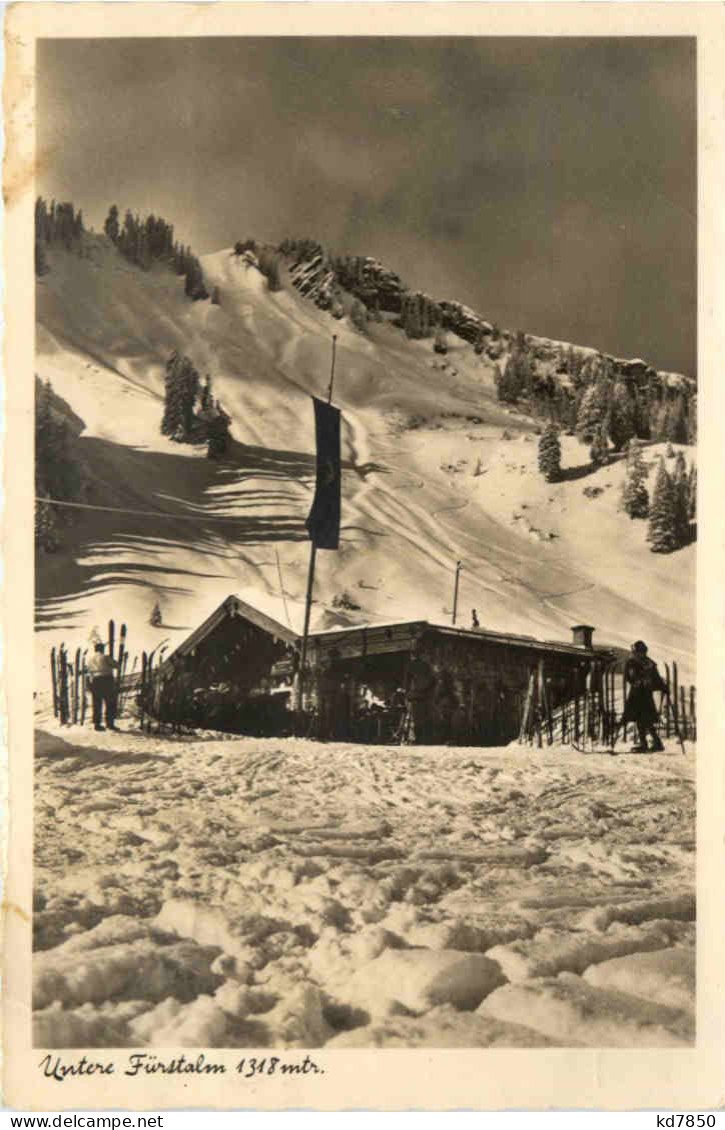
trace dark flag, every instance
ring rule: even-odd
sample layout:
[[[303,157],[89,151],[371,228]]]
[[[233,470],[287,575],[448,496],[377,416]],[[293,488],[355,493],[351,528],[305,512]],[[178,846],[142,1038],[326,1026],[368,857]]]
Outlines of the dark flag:
[[[339,541],[341,505],[340,410],[327,403],[313,397],[315,416],[317,462],[316,469],[316,487],[314,500],[305,525],[316,548],[337,550]]]

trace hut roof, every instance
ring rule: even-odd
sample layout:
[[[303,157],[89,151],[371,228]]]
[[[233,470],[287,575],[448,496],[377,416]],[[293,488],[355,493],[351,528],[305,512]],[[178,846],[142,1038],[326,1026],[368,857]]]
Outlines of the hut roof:
[[[239,616],[249,621],[270,635],[289,643],[296,643],[299,639],[299,635],[270,616],[232,594],[226,598],[194,632],[175,649],[173,655],[186,655],[193,651],[202,641],[208,637],[223,620]]]
[[[310,632],[310,638],[317,642],[334,646],[343,646],[349,655],[351,650],[364,652],[379,649],[375,646],[385,640],[389,643],[380,650],[391,650],[391,646],[405,638],[409,639],[427,632],[468,639],[483,640],[489,643],[525,648],[545,652],[556,652],[593,658],[607,649],[589,648],[557,641],[542,641],[533,637],[493,631],[481,628],[466,628],[424,620],[414,621],[393,621],[335,628],[324,631]]]
[[[405,649],[416,637],[428,632],[505,646],[530,649],[535,651],[593,657],[605,650],[555,641],[542,641],[533,637],[493,631],[482,628],[466,628],[424,620],[392,620],[390,621],[340,626],[310,631],[310,641],[326,650],[335,647],[348,656],[361,655]],[[174,655],[187,655],[213,632],[224,619],[239,616],[254,624],[270,635],[287,643],[296,644],[301,641],[301,634],[233,594],[225,599],[197,629],[175,649]]]

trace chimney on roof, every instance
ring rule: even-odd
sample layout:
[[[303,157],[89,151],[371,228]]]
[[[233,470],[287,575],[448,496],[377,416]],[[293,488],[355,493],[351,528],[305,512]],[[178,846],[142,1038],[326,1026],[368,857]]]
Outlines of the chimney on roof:
[[[573,644],[578,647],[586,649],[592,649],[592,638],[595,627],[588,625],[581,624],[572,626]]]

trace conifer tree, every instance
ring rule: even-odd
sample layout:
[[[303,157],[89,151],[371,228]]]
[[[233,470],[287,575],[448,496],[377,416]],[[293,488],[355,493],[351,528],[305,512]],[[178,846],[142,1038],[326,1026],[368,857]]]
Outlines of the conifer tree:
[[[137,253],[137,264],[144,270],[148,270],[151,264],[151,258],[148,235],[146,228],[142,224],[138,230]]]
[[[591,462],[596,465],[602,465],[606,463],[608,458],[608,448],[606,430],[606,425],[603,423],[598,426],[591,443],[589,454]]]
[[[688,404],[687,427],[687,442],[694,445],[697,441],[697,395],[692,395]]]
[[[51,553],[58,549],[61,543],[58,524],[53,507],[49,504],[44,502],[35,502],[34,528],[36,551]]]
[[[184,422],[183,401],[180,378],[181,372],[181,360],[175,351],[166,362],[164,406],[164,412],[161,424],[161,434],[169,436],[173,436],[183,430]]]
[[[402,296],[401,303],[401,322],[406,335],[410,339],[418,339],[421,335],[421,328],[419,322],[419,313],[413,295],[407,293]]]
[[[609,419],[609,436],[616,451],[621,451],[635,434],[635,406],[634,401],[625,383],[620,381],[615,384],[612,390]]]
[[[688,478],[688,518],[691,523],[695,523],[697,519],[697,465],[693,462],[690,467]]]
[[[538,468],[548,482],[553,482],[559,479],[561,472],[561,449],[558,430],[552,420],[547,426],[539,439],[538,450]]]
[[[211,377],[207,374],[204,386],[202,387],[200,395],[200,407],[202,412],[209,410],[213,405],[213,401]]]
[[[200,262],[197,258],[187,253],[186,262],[185,294],[194,301],[207,299],[209,296],[204,284],[203,274]]]
[[[175,351],[167,361],[165,383],[164,412],[161,425],[161,433],[183,442],[187,442],[194,430],[194,407],[199,391],[199,374],[187,356],[180,358]]]
[[[676,443],[687,443],[687,425],[683,395],[678,393],[673,400],[669,401],[665,407],[663,438]]]
[[[648,517],[649,509],[649,497],[645,482],[648,474],[648,470],[644,463],[641,449],[638,444],[630,442],[628,454],[626,474],[622,491],[622,503],[624,511],[628,514],[631,519]]]
[[[512,357],[510,355],[506,360],[505,364],[497,380],[497,395],[499,400],[505,403],[515,403],[517,400],[522,390],[515,364]]]
[[[669,553],[678,548],[677,527],[676,497],[672,480],[668,472],[663,458],[661,458],[654,489],[650,511],[647,538],[652,552]]]
[[[585,443],[594,444],[595,440],[607,422],[609,403],[609,390],[606,381],[597,381],[587,387],[581,398],[577,415],[576,432],[579,439]]]
[[[175,244],[174,248],[173,261],[174,269],[177,275],[182,276],[186,274],[186,257],[184,247],[180,244]]]
[[[54,396],[50,382],[43,383],[36,379],[35,450],[35,489],[36,497],[69,501],[77,500],[83,497],[85,490],[85,474],[76,446],[76,435],[67,417],[54,406]],[[36,503],[35,516],[36,547],[43,551],[51,551],[57,548],[60,542],[59,532],[60,520],[51,504]],[[73,519],[66,513],[61,520],[68,524]]]
[[[151,626],[158,627],[162,626],[162,614],[159,603],[156,601],[149,617],[149,622]]]
[[[189,436],[193,430],[194,424],[194,409],[199,390],[199,375],[188,357],[184,357],[181,368],[180,385],[183,424],[185,435]]]
[[[104,224],[104,231],[114,244],[118,242],[120,228],[119,225],[119,213],[117,205],[113,204],[110,208]]]
[[[224,411],[218,401],[217,401],[207,425],[208,444],[207,451],[207,459],[223,459],[228,450],[230,441],[229,430],[231,419]]]
[[[688,474],[685,459],[682,452],[678,452],[672,476],[672,480],[675,499],[675,526],[678,545],[683,546],[689,542],[689,528],[690,524],[689,509],[689,485]]]

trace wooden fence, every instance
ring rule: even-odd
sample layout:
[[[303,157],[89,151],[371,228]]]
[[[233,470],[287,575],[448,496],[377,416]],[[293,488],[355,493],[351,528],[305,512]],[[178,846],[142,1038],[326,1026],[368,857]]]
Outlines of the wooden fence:
[[[552,708],[544,660],[531,672],[523,707],[519,740],[537,747],[556,744],[572,745],[578,748],[612,747],[615,743],[639,739],[634,723],[621,724],[621,719],[627,695],[627,687],[623,671],[617,671],[618,663],[593,664],[586,677],[585,687],[562,705]],[[664,664],[667,692],[662,693],[659,719],[656,728],[662,738],[678,737],[695,742],[697,737],[696,688],[692,685],[686,687],[679,682],[677,663]]]
[[[62,725],[82,725],[92,717],[91,682],[87,664],[88,650],[78,647],[74,654],[68,651],[62,641],[58,648],[52,647],[50,653],[50,664],[53,710]],[[108,636],[105,642],[108,656],[117,664],[115,673],[117,700],[117,713],[121,713],[126,697],[126,677],[129,655],[127,648],[127,631],[125,623],[121,625],[117,656],[116,648],[115,621],[110,619],[108,626]]]

